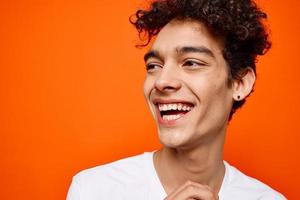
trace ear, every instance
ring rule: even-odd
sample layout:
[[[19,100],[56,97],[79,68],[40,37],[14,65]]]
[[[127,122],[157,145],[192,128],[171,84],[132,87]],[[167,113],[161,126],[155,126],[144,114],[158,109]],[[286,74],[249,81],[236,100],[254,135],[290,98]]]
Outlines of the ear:
[[[245,99],[251,92],[253,88],[256,78],[255,73],[252,68],[248,67],[244,73],[242,73],[241,78],[233,81],[233,98],[235,101],[239,101]]]

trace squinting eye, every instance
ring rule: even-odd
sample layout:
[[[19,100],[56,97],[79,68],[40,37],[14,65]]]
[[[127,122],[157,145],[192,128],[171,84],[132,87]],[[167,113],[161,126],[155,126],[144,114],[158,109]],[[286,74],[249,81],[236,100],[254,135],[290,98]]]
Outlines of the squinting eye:
[[[185,66],[194,68],[203,66],[206,64],[203,63],[190,60],[186,61],[185,61],[183,65]]]
[[[146,64],[146,70],[150,72],[151,71],[152,71],[161,67],[160,65],[153,63],[148,63],[150,64]]]

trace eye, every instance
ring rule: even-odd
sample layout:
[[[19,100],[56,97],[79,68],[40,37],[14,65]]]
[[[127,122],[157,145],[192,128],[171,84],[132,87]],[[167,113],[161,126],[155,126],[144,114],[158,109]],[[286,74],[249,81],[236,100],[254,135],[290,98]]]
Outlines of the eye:
[[[207,65],[207,64],[203,62],[196,60],[198,61],[194,60],[188,60],[184,61],[183,65],[184,67],[193,68],[191,69],[196,68],[200,68]]]
[[[146,63],[146,68],[147,72],[152,72],[156,70],[157,69],[161,68],[162,66],[157,63],[148,63],[147,65]]]

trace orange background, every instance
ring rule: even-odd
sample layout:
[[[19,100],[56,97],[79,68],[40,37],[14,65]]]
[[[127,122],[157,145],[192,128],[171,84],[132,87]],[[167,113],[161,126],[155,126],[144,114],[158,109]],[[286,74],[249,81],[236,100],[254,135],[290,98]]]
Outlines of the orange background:
[[[78,0],[67,1],[51,0],[1,0],[0,5],[0,168],[0,199],[41,199],[45,200],[64,199],[73,175],[83,169],[147,151],[159,148],[159,143],[157,139],[155,125],[143,99],[142,88],[145,71],[142,57],[145,50],[138,50],[134,46],[138,40],[136,30],[128,23],[128,17],[140,6],[142,1]],[[300,180],[299,165],[300,130],[299,125],[300,108],[299,104],[300,74],[299,62],[300,34],[299,20],[300,16],[300,3],[296,0],[274,1],[260,0],[260,5],[269,13],[269,24],[272,31],[273,48],[258,64],[258,78],[255,91],[246,104],[236,115],[230,125],[225,150],[225,159],[245,172],[259,179],[285,194],[290,199],[299,199],[298,184]]]

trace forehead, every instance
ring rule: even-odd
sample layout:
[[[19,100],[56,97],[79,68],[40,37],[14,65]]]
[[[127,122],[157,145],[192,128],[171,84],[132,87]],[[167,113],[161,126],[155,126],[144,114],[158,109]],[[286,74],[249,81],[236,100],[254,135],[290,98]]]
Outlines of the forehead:
[[[223,48],[223,41],[221,37],[218,37],[212,34],[208,28],[202,23],[194,20],[180,20],[174,19],[164,26],[159,33],[155,39],[153,43],[151,48],[152,50],[169,51],[173,51],[177,48],[183,46],[204,46],[214,51],[221,51]]]

